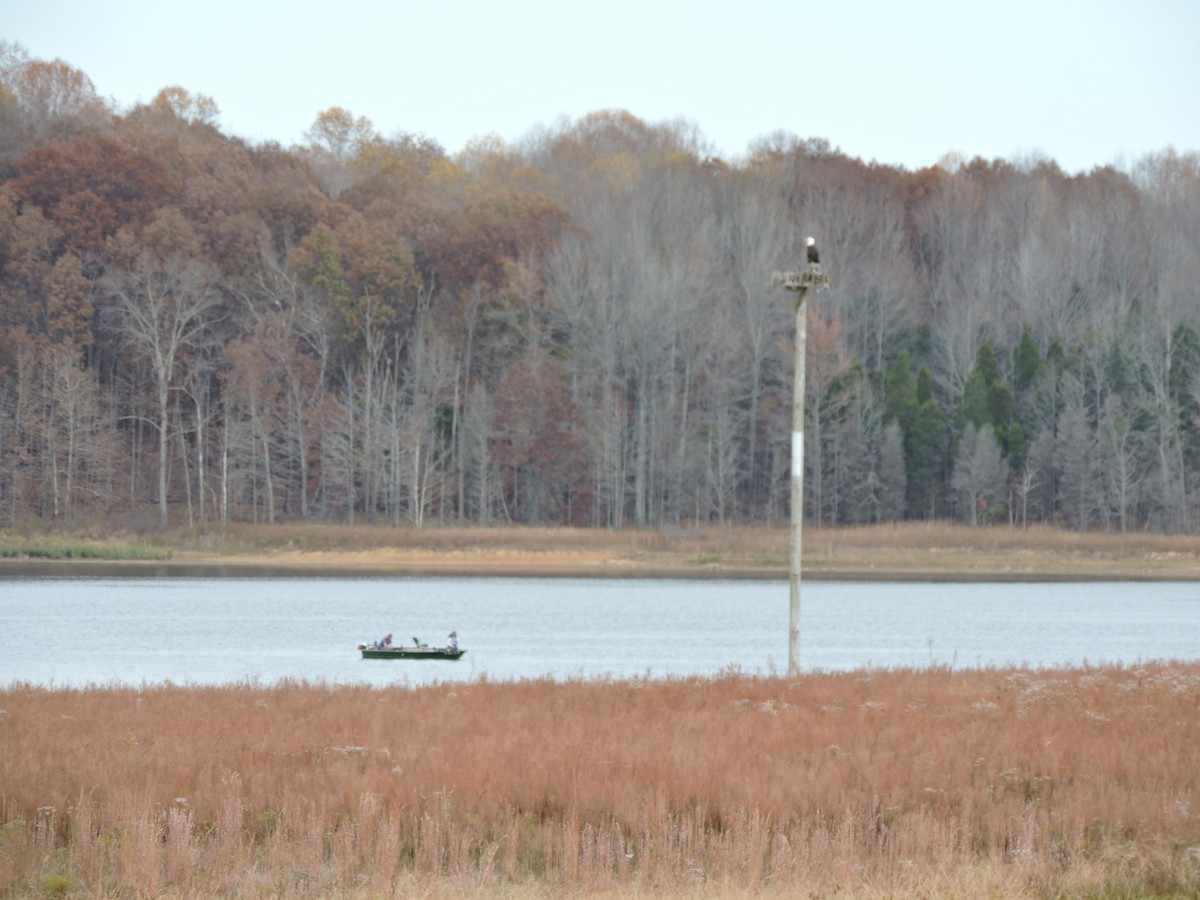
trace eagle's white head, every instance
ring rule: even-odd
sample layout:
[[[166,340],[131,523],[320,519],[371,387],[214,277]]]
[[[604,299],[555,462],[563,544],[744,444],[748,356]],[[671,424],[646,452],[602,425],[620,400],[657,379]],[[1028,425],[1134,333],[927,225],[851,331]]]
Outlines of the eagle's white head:
[[[811,247],[815,245],[815,240],[813,237],[809,236],[806,241],[807,245]]]

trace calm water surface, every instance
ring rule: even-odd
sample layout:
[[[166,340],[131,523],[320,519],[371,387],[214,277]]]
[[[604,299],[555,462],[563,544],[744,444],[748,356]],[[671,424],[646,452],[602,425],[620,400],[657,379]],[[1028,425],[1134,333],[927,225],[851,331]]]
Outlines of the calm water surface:
[[[196,578],[0,577],[0,686],[18,682],[62,686],[120,683],[214,684],[291,678],[332,683],[412,684],[474,679],[666,677],[711,674],[735,667],[749,674],[783,673],[787,665],[787,582],[475,578]],[[965,584],[811,582],[803,586],[801,666],[806,670],[1018,664],[1040,666],[1200,659],[1200,583]],[[355,645],[393,631],[397,641],[441,644],[453,628],[469,653],[459,662],[361,661]]]

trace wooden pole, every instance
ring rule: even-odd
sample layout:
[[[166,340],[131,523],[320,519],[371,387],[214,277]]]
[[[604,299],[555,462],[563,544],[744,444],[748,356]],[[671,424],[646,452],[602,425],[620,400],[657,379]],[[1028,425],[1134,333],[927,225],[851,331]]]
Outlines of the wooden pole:
[[[794,383],[791,472],[791,523],[789,630],[788,655],[788,676],[799,675],[800,643],[801,564],[804,467],[804,434],[807,316],[806,287],[798,292],[795,315]]]
[[[773,273],[772,282],[797,295],[795,311],[794,388],[791,464],[791,529],[788,676],[796,676],[800,671],[801,558],[803,510],[805,388],[807,327],[807,294],[810,288],[818,290],[830,286],[829,278],[821,272],[819,263],[813,262],[802,272]]]

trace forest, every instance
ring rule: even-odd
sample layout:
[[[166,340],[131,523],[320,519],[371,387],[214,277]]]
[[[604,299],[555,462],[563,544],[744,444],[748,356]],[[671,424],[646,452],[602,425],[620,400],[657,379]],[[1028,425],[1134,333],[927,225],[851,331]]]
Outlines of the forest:
[[[403,526],[529,524],[612,528],[783,522],[789,515],[794,297],[770,282],[773,271],[802,268],[805,237],[815,236],[831,286],[808,299],[804,514],[810,523],[845,525],[921,519],[1123,532],[1195,533],[1200,526],[1200,155],[1169,148],[1124,165],[1069,176],[1050,158],[945,160],[918,172],[847,157],[826,140],[783,131],[760,138],[741,159],[719,159],[689,122],[648,123],[617,109],[531,130],[517,145],[482,136],[454,155],[419,133],[380,134],[372,122],[338,106],[317,114],[301,145],[253,144],[221,130],[216,102],[175,85],[128,109],[119,109],[70,63],[34,59],[18,44],[0,43],[0,525],[69,528],[100,522],[145,529],[237,522],[315,521]]]

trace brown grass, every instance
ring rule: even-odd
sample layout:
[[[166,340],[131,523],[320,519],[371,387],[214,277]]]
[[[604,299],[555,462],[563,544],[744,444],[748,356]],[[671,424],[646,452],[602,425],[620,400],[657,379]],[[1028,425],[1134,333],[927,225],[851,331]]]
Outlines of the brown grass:
[[[653,681],[476,683],[392,689],[311,685],[49,689],[19,685],[0,690],[0,896],[387,896],[472,894],[494,896],[863,896],[1196,896],[1200,887],[1200,663],[1072,670],[897,671]]]
[[[492,528],[396,528],[370,525],[342,526],[305,523],[273,525],[235,525],[138,537],[170,552],[171,562],[116,562],[109,565],[207,566],[418,573],[453,572],[556,575],[787,578],[791,543],[787,526],[694,527],[663,530],[498,527]],[[938,521],[849,528],[805,528],[803,543],[804,578],[984,580],[1103,579],[1200,579],[1200,536],[1180,535],[1081,533],[1050,528],[967,527]],[[103,540],[130,540],[119,532],[104,536]],[[66,562],[64,566],[86,566],[87,562]]]
[[[904,575],[998,579],[1061,578],[1200,579],[1200,535],[1085,533],[1043,526],[1020,529],[1005,527],[972,528],[945,522],[905,523],[855,528],[805,530],[805,573],[818,576],[825,570],[862,577],[872,575]]]

